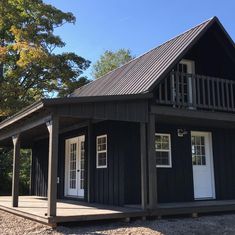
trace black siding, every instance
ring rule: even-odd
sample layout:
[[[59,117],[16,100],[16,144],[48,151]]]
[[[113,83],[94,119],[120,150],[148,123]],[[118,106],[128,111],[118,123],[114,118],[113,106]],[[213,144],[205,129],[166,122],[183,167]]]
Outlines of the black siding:
[[[107,121],[94,124],[91,169],[91,202],[94,202],[113,205],[134,204],[140,203],[141,199],[140,168],[140,141],[139,124],[126,122]],[[172,152],[172,168],[157,168],[158,202],[181,202],[194,200],[192,167],[191,156],[191,144],[190,131],[207,131],[212,133],[213,154],[215,181],[216,200],[235,199],[235,129],[207,128],[193,126],[170,124],[164,124],[156,122],[156,132],[161,133],[167,133],[171,134]],[[32,176],[32,192],[37,195],[46,197],[47,191],[48,140],[41,140],[34,144],[33,153]],[[87,129],[83,128],[60,136],[60,144],[58,174],[60,181],[58,185],[58,198],[64,197],[64,179],[65,139],[85,134],[87,139]],[[108,168],[100,169],[96,169],[96,135],[108,134]],[[177,137],[177,128],[184,128],[188,133],[183,137]],[[87,185],[85,185],[85,201],[87,198]],[[85,176],[87,180],[87,171]]]
[[[49,144],[48,139],[44,139],[46,140],[41,140],[37,142],[33,145],[32,152],[32,166],[31,187],[31,193],[32,195],[43,196],[47,196],[48,175],[48,153],[49,149],[48,148]]]
[[[139,138],[139,124],[126,122],[105,121],[95,124],[94,125],[92,141],[91,180],[91,202],[115,205],[122,205],[128,203],[140,203],[140,161]],[[48,170],[47,166],[48,162],[48,139],[38,141],[34,144],[33,149],[32,180],[32,194],[40,196],[47,196],[47,178]],[[58,197],[63,199],[64,195],[65,158],[65,139],[81,135],[85,135],[87,140],[87,127],[64,134],[60,136],[59,145],[58,178],[60,178],[60,182],[58,185]],[[96,169],[96,136],[106,134],[108,137],[108,168],[100,169]],[[87,200],[87,184],[85,184],[85,200]],[[87,170],[87,151],[86,152],[86,160],[85,165]],[[87,182],[87,171],[85,173],[85,182]],[[86,151],[87,149],[87,141],[86,142]]]
[[[193,179],[192,172],[191,149],[191,143],[190,132],[185,136],[180,139],[177,135],[177,128],[183,128],[175,126],[167,125],[160,125],[157,123],[157,127],[156,132],[161,133],[169,133],[171,136],[172,165],[172,168],[157,168],[157,176],[158,198],[158,202],[174,202],[193,201]]]
[[[157,178],[158,176],[158,196],[159,202],[175,202],[194,201],[193,180],[191,154],[191,148],[190,131],[207,131],[212,133],[212,142],[213,154],[214,170],[215,186],[216,200],[235,199],[235,157],[235,130],[233,129],[210,128],[194,127],[190,126],[164,125],[157,123],[157,132],[171,133],[172,153],[172,168],[158,168]],[[183,137],[177,137],[177,128],[184,128],[189,133]]]
[[[104,169],[96,169],[96,155],[93,153],[93,165],[94,179],[93,177],[94,186],[93,201],[100,203],[115,205],[122,205],[126,203],[136,203],[140,201],[139,194],[140,196],[140,162],[139,139],[139,124],[124,122],[104,122],[96,125],[95,130],[95,136],[100,135],[107,134],[108,140],[108,168]]]
[[[235,129],[218,129],[213,131],[213,148],[214,160],[215,178],[216,196],[218,200],[235,199],[235,143]]]

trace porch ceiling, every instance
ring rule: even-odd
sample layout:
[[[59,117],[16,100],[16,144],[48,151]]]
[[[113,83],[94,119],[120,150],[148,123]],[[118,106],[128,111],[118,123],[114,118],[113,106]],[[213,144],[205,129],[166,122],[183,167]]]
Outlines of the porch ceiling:
[[[35,140],[39,139],[48,138],[49,134],[45,123],[39,125],[29,129],[25,131],[20,133],[21,141],[21,147],[24,148],[30,148],[33,144]],[[62,133],[68,129],[76,128],[76,126],[81,126],[87,121],[84,119],[67,117],[64,117],[60,118],[60,124],[59,133]],[[11,136],[8,137],[0,141],[0,146],[3,147],[12,147],[12,141]],[[14,129],[18,129],[22,124],[20,122],[19,124],[14,126]],[[13,130],[9,129],[9,133]]]

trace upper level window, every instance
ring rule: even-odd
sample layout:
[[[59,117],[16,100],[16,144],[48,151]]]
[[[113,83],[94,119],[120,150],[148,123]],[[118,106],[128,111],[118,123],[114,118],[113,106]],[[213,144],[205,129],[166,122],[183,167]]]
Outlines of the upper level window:
[[[155,143],[156,159],[156,163],[157,167],[172,167],[171,154],[171,143],[170,134],[164,134],[156,133],[155,136]]]
[[[107,168],[107,135],[100,135],[102,136],[97,136],[96,143],[96,152],[97,150],[96,159],[96,164],[97,168]]]
[[[194,61],[190,60],[182,59],[179,63],[177,67],[177,71],[182,73],[193,74],[195,73],[195,65]]]

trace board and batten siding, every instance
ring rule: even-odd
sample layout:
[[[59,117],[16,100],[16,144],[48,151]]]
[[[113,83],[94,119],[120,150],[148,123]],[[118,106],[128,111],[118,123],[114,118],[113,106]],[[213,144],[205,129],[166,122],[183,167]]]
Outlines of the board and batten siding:
[[[235,199],[235,144],[235,130],[233,129],[212,128],[198,127],[194,126],[162,124],[157,123],[157,132],[171,134],[172,160],[172,168],[158,168],[157,178],[158,182],[158,199],[160,203],[173,202],[189,202],[194,200],[193,181],[191,147],[191,131],[200,131],[211,132],[212,136],[213,159],[214,165],[215,190],[216,200],[220,200]],[[177,128],[184,128],[188,133],[183,137],[177,137]]]
[[[216,196],[218,200],[235,199],[235,143],[235,129],[217,129],[213,131],[213,144],[214,162],[215,180]]]
[[[140,175],[139,173],[140,165],[139,136],[139,125],[136,123],[107,121],[95,125],[94,132],[94,145],[96,142],[96,136],[107,134],[107,168],[96,168],[96,153],[91,155],[93,156],[92,163],[92,172],[94,173],[92,176],[92,193],[91,197],[93,202],[114,205],[123,205],[129,202],[139,202],[140,188]],[[133,192],[137,193],[133,198]]]
[[[48,175],[48,154],[49,150],[48,146],[48,139],[45,139],[35,142],[32,148],[32,159],[31,180],[31,193],[32,195],[43,196],[47,196]]]
[[[32,149],[32,157],[31,190],[33,195],[42,196],[47,196],[48,174],[48,156],[49,148],[48,139],[42,139],[35,142]],[[73,131],[60,135],[59,140],[58,163],[58,172],[59,182],[57,185],[57,192],[58,198],[64,198],[64,186],[65,164],[65,139],[81,135],[86,135],[86,128],[82,128],[78,130]],[[85,179],[87,176],[85,173]],[[87,148],[87,145],[84,146]],[[85,165],[87,164],[85,161]],[[87,157],[84,158],[87,159]]]
[[[177,129],[182,127],[167,125],[161,125],[157,122],[157,128],[156,133],[165,133],[170,134],[171,138],[171,146],[172,168],[164,168],[158,167],[157,172],[158,202],[162,203],[169,202],[176,202],[193,201],[193,184],[191,152],[191,143],[190,132],[185,136],[181,138],[177,136]]]
[[[140,163],[139,124],[135,123],[111,121],[107,121],[94,124],[93,131],[91,171],[91,202],[113,205],[136,204],[140,203],[141,197]],[[235,129],[210,128],[171,124],[167,124],[157,123],[157,133],[169,133],[171,137],[172,163],[172,168],[158,168],[157,175],[158,199],[158,203],[175,202],[189,202],[194,200],[193,183],[191,148],[191,131],[204,131],[212,133],[213,154],[216,200],[235,199]],[[34,144],[33,152],[32,173],[32,193],[41,196],[46,196],[47,192],[47,184],[48,140],[41,140]],[[83,128],[60,136],[60,144],[58,174],[60,181],[58,185],[58,198],[64,198],[64,179],[65,139],[85,134],[87,139],[87,129]],[[107,134],[108,154],[108,168],[96,169],[96,136]],[[177,128],[184,128],[188,133],[183,137],[178,137],[177,132]],[[87,184],[85,184],[85,200],[87,200]],[[87,169],[87,141],[86,143],[86,168]],[[84,178],[87,179],[87,171]]]
[[[91,171],[91,202],[113,205],[123,205],[128,203],[133,204],[140,203],[140,162],[139,129],[139,124],[137,123],[112,121],[107,121],[93,124]],[[32,172],[32,194],[40,196],[47,196],[48,152],[48,139],[39,140],[33,145]],[[72,138],[81,135],[85,135],[85,139],[87,140],[87,128],[83,128],[60,135],[59,142],[59,149],[58,174],[59,180],[57,193],[59,198],[64,198],[64,193],[65,160],[65,139]],[[96,137],[107,133],[108,163],[108,167],[96,169]],[[87,142],[89,141],[85,141],[85,196],[84,200],[87,200]]]

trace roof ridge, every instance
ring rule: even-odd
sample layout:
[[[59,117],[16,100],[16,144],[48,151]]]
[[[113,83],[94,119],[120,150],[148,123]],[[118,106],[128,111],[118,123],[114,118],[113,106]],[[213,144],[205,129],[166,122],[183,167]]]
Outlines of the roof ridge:
[[[75,89],[73,93],[70,95],[73,95],[75,91],[78,91],[91,84],[94,82],[104,78],[111,73],[112,73],[121,68],[139,59],[155,50],[163,46],[173,40],[195,29],[195,28],[199,27],[204,24],[209,23],[211,21],[216,19],[217,17],[214,16],[193,27],[171,38],[157,46],[151,49],[146,52],[145,52],[134,58],[122,65],[112,70],[100,77],[90,82],[79,88]]]

